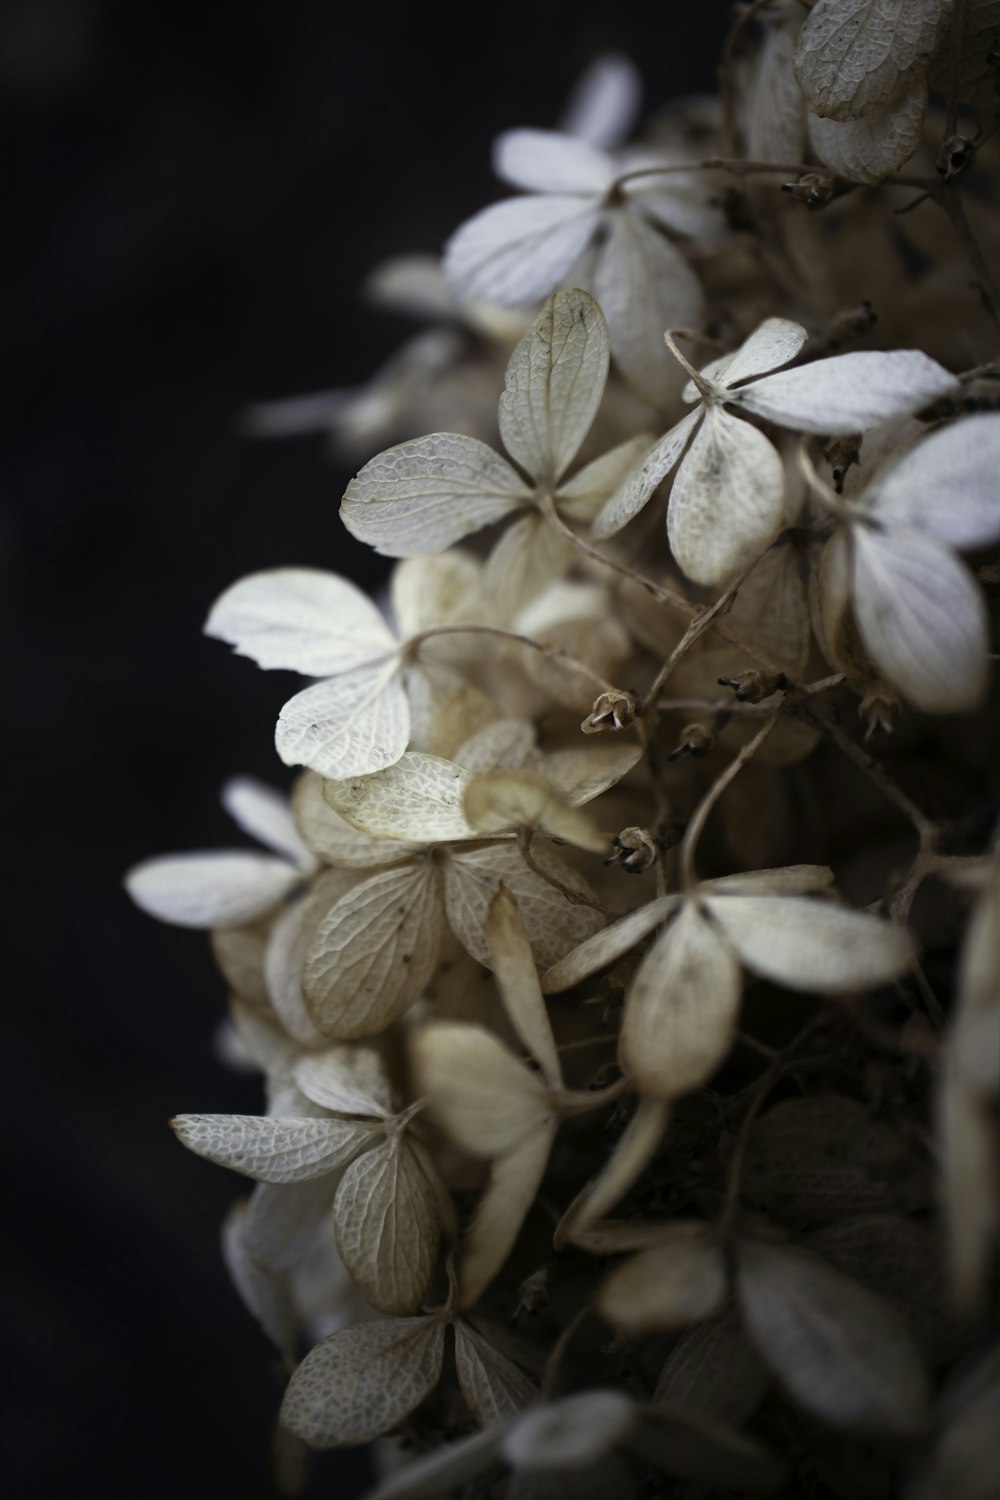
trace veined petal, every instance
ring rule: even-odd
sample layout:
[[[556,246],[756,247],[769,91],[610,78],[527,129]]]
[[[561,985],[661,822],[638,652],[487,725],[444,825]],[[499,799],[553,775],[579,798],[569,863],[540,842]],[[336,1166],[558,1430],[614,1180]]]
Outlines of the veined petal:
[[[704,407],[700,404],[696,409],[686,415],[653,447],[637,470],[611,498],[598,514],[593,526],[593,533],[596,539],[603,539],[619,531],[633,519],[645,506],[658,486],[677,465],[692,435],[704,416]]]
[[[226,782],[222,790],[222,803],[228,813],[242,830],[278,854],[284,856],[308,874],[315,866],[315,859],[302,840],[295,825],[288,795],[250,777],[236,777]]]
[[[407,747],[410,727],[409,708],[399,672],[398,658],[386,662],[359,667],[306,688],[284,704],[276,728],[274,743],[285,765],[304,765],[331,779],[370,774],[396,763]]]
[[[502,133],[494,143],[492,157],[493,170],[498,177],[512,186],[543,193],[601,194],[609,187],[615,176],[615,163],[605,151],[583,139],[562,132],[536,129],[515,129]]]
[[[238,654],[248,656],[265,669],[287,669],[320,678],[382,660],[396,649],[396,641],[374,603],[348,580],[316,569],[281,568],[248,575],[229,588],[214,605],[205,626],[205,633],[232,645]]]
[[[720,385],[727,388],[743,380],[775,370],[792,359],[798,354],[808,338],[807,330],[799,324],[783,318],[773,317],[763,321],[729,360],[724,370],[717,378]]]
[[[446,274],[458,294],[465,299],[486,299],[510,308],[529,305],[550,293],[585,251],[603,216],[593,197],[559,194],[548,196],[518,196],[487,208],[462,225],[447,243],[444,262]]]
[[[532,494],[508,463],[490,447],[476,439],[457,434],[437,433],[396,445],[369,461],[350,483],[342,501],[340,515],[351,534],[374,547],[382,555],[404,557],[440,551],[525,504]]]
[[[956,548],[976,548],[993,542],[1000,534],[1000,499],[997,488],[1000,465],[1000,413],[984,411],[937,430],[913,444],[869,489],[869,501],[878,520],[888,525],[910,526]]]
[[[927,88],[922,78],[917,78],[900,97],[890,102],[882,112],[867,114],[857,119],[840,122],[809,113],[807,119],[810,144],[821,161],[836,174],[852,181],[871,184],[896,171],[912,157],[921,142],[927,106]]]
[[[795,431],[835,436],[867,431],[893,418],[908,415],[959,387],[955,377],[924,353],[912,350],[858,351],[835,356],[764,377],[728,394],[729,403]]]
[[[860,525],[853,529],[854,561],[854,613],[864,647],[887,680],[915,706],[929,713],[954,713],[973,710],[985,690],[988,620],[982,596],[968,569],[946,548],[920,532],[897,529],[878,531]]]
[[[575,457],[596,415],[606,386],[610,357],[607,326],[599,305],[586,292],[576,289],[553,294],[510,358],[499,406],[499,427],[504,446],[517,463],[540,483],[556,484]]]
[[[709,585],[724,583],[766,545],[780,527],[784,516],[784,469],[779,453],[761,432],[716,406],[706,411],[704,421],[673,483],[668,511],[667,530],[671,548],[680,567],[696,582]]]
[[[594,292],[608,322],[613,358],[624,376],[653,405],[664,405],[676,398],[682,374],[662,340],[665,328],[698,326],[703,316],[703,295],[699,280],[679,250],[636,209],[625,208],[610,214],[610,234],[600,253],[594,280]]]

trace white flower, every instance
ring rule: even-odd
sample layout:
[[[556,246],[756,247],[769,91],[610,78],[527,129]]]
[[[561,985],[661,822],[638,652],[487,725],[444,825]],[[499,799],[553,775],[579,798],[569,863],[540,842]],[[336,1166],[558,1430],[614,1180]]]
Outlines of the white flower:
[[[1000,470],[1000,414],[983,412],[938,430],[906,447],[901,454],[875,470],[867,485],[851,495],[847,516],[824,548],[818,586],[823,643],[835,665],[840,663],[850,611],[866,653],[892,687],[915,706],[929,713],[960,713],[976,707],[986,687],[988,620],[980,589],[953,550],[981,547],[1000,537],[1000,504],[997,497],[997,475]]]
[[[590,287],[608,321],[613,355],[624,376],[649,400],[658,405],[676,395],[676,376],[658,338],[661,327],[698,324],[704,312],[699,279],[664,230],[683,235],[708,232],[715,222],[697,172],[623,179],[632,171],[678,164],[650,152],[614,156],[589,141],[559,132],[523,129],[506,132],[495,142],[493,164],[499,178],[527,192],[485,209],[461,226],[445,248],[445,272],[462,298],[486,298],[514,308],[534,303],[571,278]]]
[[[617,532],[640,512],[661,482],[676,468],[667,519],[668,539],[679,565],[693,581],[707,585],[723,583],[754,557],[780,528],[785,515],[784,468],[778,451],[754,425],[738,419],[729,409],[760,417],[794,431],[832,436],[855,434],[916,410],[958,386],[954,376],[918,350],[851,352],[783,371],[778,369],[796,356],[807,339],[806,329],[788,319],[768,318],[734,354],[713,361],[685,388],[684,397],[699,404],[665,435],[595,519],[594,534],[601,538]]]

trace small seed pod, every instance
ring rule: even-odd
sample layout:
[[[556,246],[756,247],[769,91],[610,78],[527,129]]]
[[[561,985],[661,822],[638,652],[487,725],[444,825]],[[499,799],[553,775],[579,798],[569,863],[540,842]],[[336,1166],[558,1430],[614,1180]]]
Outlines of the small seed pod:
[[[947,182],[961,175],[972,166],[978,153],[978,142],[957,133],[946,138],[939,150],[935,165],[937,171]]]
[[[859,461],[862,442],[861,434],[832,439],[824,445],[824,455],[831,468],[837,494],[843,493],[844,480],[849,469]]]
[[[594,704],[590,714],[581,725],[582,732],[588,734],[622,730],[628,727],[634,722],[636,715],[636,701],[634,695],[624,690],[614,690],[599,695]]]
[[[797,200],[812,208],[823,208],[831,202],[835,194],[835,185],[832,178],[817,172],[808,172],[792,182],[782,184],[782,191],[787,192]]]
[[[738,702],[758,703],[780,691],[785,691],[791,685],[785,673],[770,674],[757,670],[751,670],[740,673],[735,677],[720,677],[718,681],[719,685],[731,688]]]
[[[831,320],[830,329],[829,346],[833,351],[870,331],[879,320],[870,300],[864,299],[854,307],[840,312]]]
[[[674,761],[686,755],[702,757],[712,748],[715,738],[714,732],[710,726],[699,722],[693,722],[682,730],[678,744],[668,757],[668,761]]]
[[[606,863],[619,862],[628,873],[640,873],[654,865],[659,855],[657,846],[648,830],[633,826],[622,830],[614,839],[615,852]]]

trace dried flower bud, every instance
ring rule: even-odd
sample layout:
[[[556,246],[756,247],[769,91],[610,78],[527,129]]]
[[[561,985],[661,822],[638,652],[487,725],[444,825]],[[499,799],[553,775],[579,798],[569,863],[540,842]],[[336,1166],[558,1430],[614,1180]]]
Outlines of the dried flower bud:
[[[516,1306],[513,1318],[514,1323],[524,1314],[535,1316],[539,1310],[549,1303],[549,1268],[543,1266],[527,1277],[518,1289]]]
[[[877,679],[868,686],[859,706],[859,715],[865,727],[864,739],[868,740],[877,729],[890,734],[894,732],[895,720],[901,708],[900,699],[883,679]]]
[[[835,195],[835,185],[833,179],[826,175],[818,172],[805,173],[794,182],[782,184],[782,191],[789,193],[798,201],[805,203],[809,208],[819,208],[827,206]]]
[[[699,722],[695,722],[686,726],[682,731],[678,744],[668,757],[669,762],[687,755],[698,757],[705,755],[714,743],[715,736],[711,727]]]
[[[769,674],[756,669],[740,673],[735,677],[720,677],[718,681],[719,685],[731,688],[738,702],[757,703],[789,688],[790,682],[785,673]]]
[[[614,690],[600,694],[593,706],[591,713],[581,725],[582,732],[586,734],[599,733],[610,730],[619,731],[628,727],[634,722],[636,715],[636,701],[634,695],[624,690]]]
[[[851,436],[832,439],[824,446],[824,456],[831,467],[837,494],[842,494],[844,480],[849,469],[859,461],[863,435],[856,434]]]
[[[935,163],[937,172],[948,182],[966,171],[972,166],[978,153],[978,142],[957,133],[946,138],[940,149]]]
[[[606,863],[619,862],[625,870],[631,873],[640,873],[653,865],[658,857],[658,849],[650,833],[644,829],[632,826],[622,830],[614,839],[615,852]]]

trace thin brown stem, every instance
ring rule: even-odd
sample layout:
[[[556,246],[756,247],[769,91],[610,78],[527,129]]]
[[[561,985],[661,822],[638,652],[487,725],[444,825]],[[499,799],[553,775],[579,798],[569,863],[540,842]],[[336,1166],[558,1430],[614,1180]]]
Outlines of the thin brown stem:
[[[525,863],[531,871],[560,893],[570,904],[590,907],[608,916],[607,910],[599,900],[588,892],[570,887],[536,861],[531,848],[534,830],[522,827],[517,834],[518,849]]]
[[[425,641],[442,636],[472,634],[487,635],[503,641],[527,647],[557,664],[585,675],[604,692],[615,693],[617,689],[589,667],[563,650],[548,643],[537,641],[525,635],[497,627],[478,624],[434,626],[420,632],[406,641],[404,649],[407,655],[414,658],[419,657],[419,648]]]
[[[681,880],[685,891],[692,891],[698,882],[694,867],[694,855],[696,847],[710,812],[720,797],[742,768],[751,760],[758,749],[780,720],[785,710],[784,700],[753,738],[743,747],[735,758],[719,776],[702,799],[688,825],[681,844]]]

